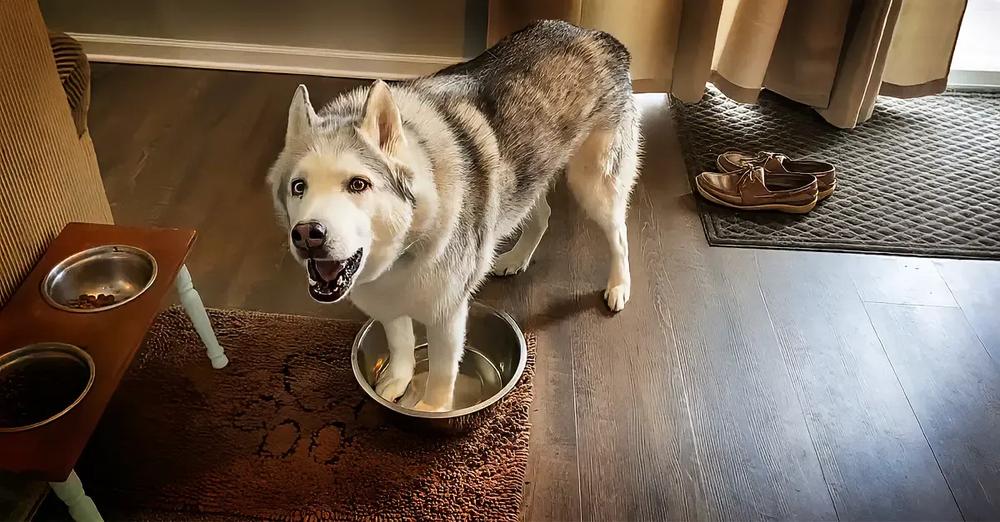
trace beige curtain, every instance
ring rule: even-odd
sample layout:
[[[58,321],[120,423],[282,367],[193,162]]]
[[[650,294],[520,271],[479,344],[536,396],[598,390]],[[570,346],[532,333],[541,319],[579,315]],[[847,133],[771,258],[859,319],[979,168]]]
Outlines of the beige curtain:
[[[557,18],[611,33],[627,45],[633,54],[632,74],[637,92],[670,92],[684,103],[700,100],[709,81],[728,96],[740,102],[753,103],[763,87],[812,107],[834,126],[850,128],[870,118],[877,94],[901,97],[919,96],[943,92],[966,0],[490,0],[488,37],[490,44],[536,19]]]

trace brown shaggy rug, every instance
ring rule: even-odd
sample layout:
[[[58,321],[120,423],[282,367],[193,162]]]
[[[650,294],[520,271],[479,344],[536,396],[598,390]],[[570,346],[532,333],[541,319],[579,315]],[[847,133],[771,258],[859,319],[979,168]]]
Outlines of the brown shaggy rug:
[[[350,347],[359,323],[240,311],[209,311],[217,333],[232,362],[224,370],[212,370],[191,324],[179,308],[171,308],[159,317],[93,437],[79,471],[85,485],[107,520],[248,519],[463,519],[514,520],[518,517],[528,453],[529,408],[532,397],[533,337],[528,335],[529,362],[518,387],[471,431],[457,436],[424,434],[402,429],[384,416],[381,407],[366,398],[354,379],[350,363]]]

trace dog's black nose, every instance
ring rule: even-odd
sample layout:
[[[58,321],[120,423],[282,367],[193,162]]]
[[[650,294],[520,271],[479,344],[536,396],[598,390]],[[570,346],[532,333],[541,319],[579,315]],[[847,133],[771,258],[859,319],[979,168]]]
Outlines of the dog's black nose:
[[[306,250],[317,247],[322,246],[326,239],[326,228],[320,223],[313,220],[308,222],[301,222],[295,225],[291,232],[291,239],[294,246]]]

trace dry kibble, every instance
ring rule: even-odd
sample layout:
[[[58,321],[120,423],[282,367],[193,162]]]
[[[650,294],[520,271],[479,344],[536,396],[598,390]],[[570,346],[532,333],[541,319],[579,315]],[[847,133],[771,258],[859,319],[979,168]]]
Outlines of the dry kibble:
[[[65,304],[71,308],[82,309],[91,309],[109,306],[115,303],[116,299],[114,295],[106,294],[101,294],[96,295],[90,294],[81,294],[75,299],[69,301]]]

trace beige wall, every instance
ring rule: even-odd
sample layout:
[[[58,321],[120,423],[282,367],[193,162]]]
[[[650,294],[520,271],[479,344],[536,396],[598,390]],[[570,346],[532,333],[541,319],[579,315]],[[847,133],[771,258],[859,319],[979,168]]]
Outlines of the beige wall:
[[[435,0],[413,1],[392,0],[338,1],[306,0],[152,0],[130,1],[102,0],[39,0],[47,23],[50,27],[69,32],[300,47],[383,53],[411,54],[450,57],[472,57],[485,47],[486,0]]]

